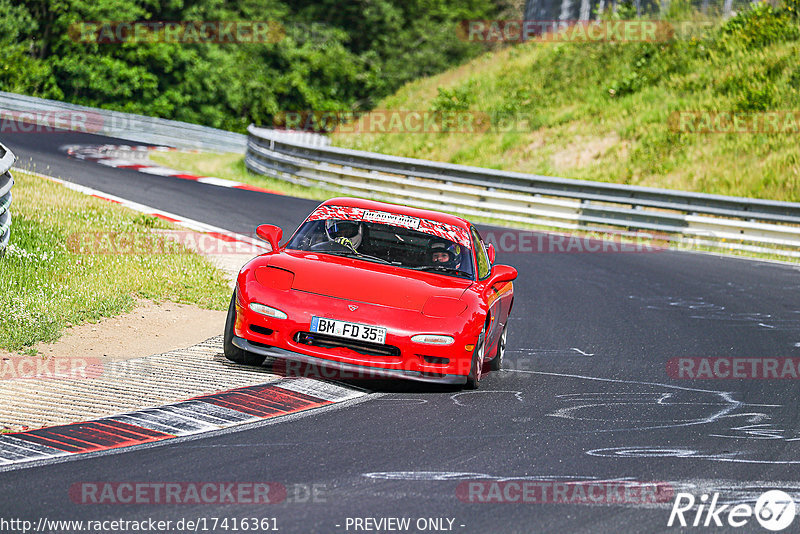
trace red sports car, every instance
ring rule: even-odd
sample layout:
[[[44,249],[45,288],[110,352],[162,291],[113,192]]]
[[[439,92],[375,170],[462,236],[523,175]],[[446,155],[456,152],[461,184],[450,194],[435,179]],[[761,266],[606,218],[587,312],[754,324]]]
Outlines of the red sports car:
[[[283,359],[295,366],[315,366],[336,370],[340,377],[398,378],[478,387],[485,361],[495,371],[502,365],[517,270],[510,266],[494,265],[494,247],[484,245],[476,228],[463,218],[426,210],[352,198],[337,198],[326,201],[313,211],[284,246],[279,246],[283,230],[273,225],[259,225],[257,234],[272,245],[272,252],[254,258],[240,271],[228,314],[224,340],[224,356],[235,362],[259,365],[268,357]]]

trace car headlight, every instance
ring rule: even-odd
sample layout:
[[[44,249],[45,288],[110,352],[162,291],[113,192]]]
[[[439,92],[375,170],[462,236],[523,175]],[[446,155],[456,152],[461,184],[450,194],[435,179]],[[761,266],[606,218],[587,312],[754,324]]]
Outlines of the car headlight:
[[[420,334],[412,337],[410,341],[417,343],[433,345],[450,345],[454,343],[454,338],[450,336],[433,334]]]
[[[258,303],[253,302],[249,304],[249,308],[253,311],[260,314],[277,319],[287,319],[288,315],[284,312],[275,308]]]

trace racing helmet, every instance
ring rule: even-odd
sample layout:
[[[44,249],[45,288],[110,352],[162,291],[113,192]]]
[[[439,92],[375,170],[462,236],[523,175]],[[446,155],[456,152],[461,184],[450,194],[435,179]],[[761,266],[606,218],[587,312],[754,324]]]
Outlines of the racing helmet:
[[[334,219],[326,220],[326,233],[329,240],[334,241],[341,239],[348,239],[354,249],[358,249],[362,241],[364,232],[362,221]]]
[[[434,265],[438,265],[449,268],[456,269],[460,266],[461,260],[461,248],[458,244],[444,240],[433,240],[429,245],[428,249],[430,262]]]

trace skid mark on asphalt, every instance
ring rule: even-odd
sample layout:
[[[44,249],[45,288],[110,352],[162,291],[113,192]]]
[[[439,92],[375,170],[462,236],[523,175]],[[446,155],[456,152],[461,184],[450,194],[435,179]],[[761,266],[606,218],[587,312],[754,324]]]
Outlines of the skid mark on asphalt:
[[[662,424],[646,425],[628,428],[616,428],[598,429],[597,432],[613,432],[623,430],[647,430],[713,423],[721,417],[730,413],[743,405],[741,401],[734,400],[731,393],[672,385],[654,382],[618,379],[612,379],[551,372],[519,370],[503,370],[504,373],[519,373],[561,377],[610,383],[628,384],[664,388],[670,390],[698,393],[710,396],[712,398],[700,404],[696,402],[688,402],[684,404],[720,406],[720,408],[712,413],[685,421],[676,423],[667,421]],[[594,418],[591,420],[612,421],[618,420],[619,414],[618,408],[621,404],[641,408],[641,403],[627,400],[623,402],[607,402],[602,405],[609,405],[615,408],[610,410],[606,418]],[[664,393],[659,393],[656,400],[656,404],[660,404]],[[549,414],[556,417],[561,415]]]
[[[527,348],[506,349],[506,356],[514,355],[533,356],[573,356],[592,357],[596,354],[587,352],[576,347],[569,347],[571,348],[557,349]]]
[[[716,406],[728,407],[729,403],[719,402],[713,402],[681,401],[680,397],[681,393],[663,393],[659,392],[643,393],[613,392],[615,393],[587,393],[564,395],[559,395],[560,400],[572,403],[581,403],[557,410],[548,416],[580,421],[623,422],[627,424],[636,423],[653,423],[658,421],[659,413],[663,413],[661,421],[675,423],[670,426],[681,426],[687,423],[693,423],[697,421],[697,416],[677,421],[671,412],[662,407],[679,405],[699,407]],[[626,411],[626,408],[635,407],[635,409]]]
[[[403,398],[381,397],[374,400],[377,402],[388,402],[392,403],[396,405],[402,405],[425,404],[429,401],[425,399]]]
[[[361,474],[363,477],[375,479],[392,480],[433,481],[470,480],[470,479],[503,481],[518,480],[543,481],[614,481],[633,480],[633,477],[616,478],[610,479],[593,476],[565,475],[533,475],[511,476],[501,476],[475,472],[443,471],[389,471],[385,472],[373,472]]]
[[[480,405],[484,402],[479,400],[475,396],[490,395],[493,397],[499,394],[504,396],[513,395],[512,400],[515,400],[521,403],[525,403],[522,397],[522,391],[494,390],[488,390],[484,391],[467,391],[454,394],[450,397],[456,406],[463,406]],[[465,398],[472,399],[472,401],[467,400]]]
[[[752,454],[752,451],[740,451],[728,453],[716,453],[688,448],[676,448],[650,447],[645,446],[641,447],[618,447],[590,450],[585,454],[598,457],[625,458],[679,458],[700,459],[721,462],[749,464],[780,465],[793,465],[800,464],[800,460],[781,460],[744,458],[740,457],[745,454]]]
[[[773,423],[778,409],[789,409],[783,405],[750,404],[735,400],[732,393],[644,381],[613,379],[539,371],[508,370],[503,372],[533,374],[609,383],[627,384],[662,388],[667,391],[637,392],[589,392],[559,395],[559,400],[570,403],[567,407],[557,409],[546,416],[567,419],[587,427],[585,431],[597,434],[630,431],[639,432],[693,426],[709,426],[706,436],[720,439],[722,451],[711,451],[689,446],[636,445],[592,449],[585,454],[613,458],[644,458],[661,457],[684,458],[733,463],[787,465],[800,464],[800,449],[794,450],[790,446],[800,441],[800,431],[795,428],[785,428]],[[755,440],[763,444],[759,452],[747,449],[743,444]],[[677,406],[689,414],[678,419],[673,408]],[[777,446],[775,450],[765,450],[764,444],[771,442]],[[636,437],[640,442],[644,439],[640,434]],[[757,407],[765,410],[751,410]]]
[[[645,309],[665,311],[670,310],[682,310],[689,314],[689,318],[697,320],[726,322],[738,326],[746,326],[771,329],[779,331],[790,331],[795,332],[800,329],[800,310],[794,310],[782,311],[780,315],[761,312],[730,312],[724,306],[708,301],[703,297],[687,298],[680,297],[660,296],[642,297],[629,294],[628,299],[641,302]],[[786,290],[797,292],[797,288],[793,287]]]

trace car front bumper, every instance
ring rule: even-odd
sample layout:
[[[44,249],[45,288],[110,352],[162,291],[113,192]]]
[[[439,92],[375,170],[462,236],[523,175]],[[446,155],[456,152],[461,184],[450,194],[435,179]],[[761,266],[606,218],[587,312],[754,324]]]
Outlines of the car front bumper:
[[[391,368],[383,368],[370,365],[361,365],[326,359],[282,348],[253,343],[244,338],[233,335],[232,343],[240,349],[259,355],[294,362],[298,365],[287,364],[286,372],[288,377],[296,376],[326,378],[341,380],[354,379],[391,379],[398,378],[421,382],[456,385],[462,385],[466,383],[466,375],[431,373],[421,371]]]

